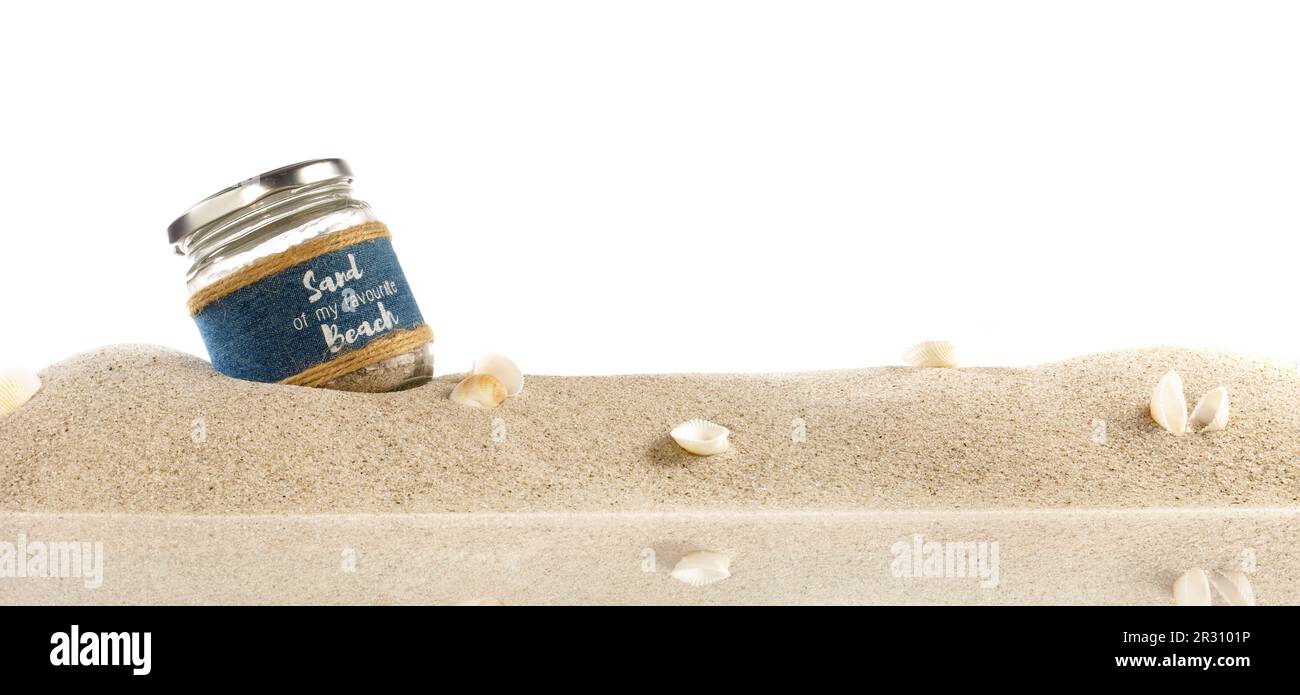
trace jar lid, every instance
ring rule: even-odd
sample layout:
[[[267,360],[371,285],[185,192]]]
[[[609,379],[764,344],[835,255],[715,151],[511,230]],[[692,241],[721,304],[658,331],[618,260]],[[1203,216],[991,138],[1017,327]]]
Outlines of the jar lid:
[[[352,171],[343,159],[316,159],[302,162],[279,168],[248,179],[206,198],[192,207],[168,226],[169,243],[175,244],[202,228],[238,210],[250,206],[275,193],[341,177],[352,178]]]

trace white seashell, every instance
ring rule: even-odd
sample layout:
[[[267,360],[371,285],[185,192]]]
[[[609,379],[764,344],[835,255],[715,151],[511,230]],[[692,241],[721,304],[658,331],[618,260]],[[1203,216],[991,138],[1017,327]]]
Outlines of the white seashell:
[[[1180,436],[1187,431],[1187,407],[1182,380],[1176,371],[1171,370],[1160,379],[1153,391],[1150,406],[1150,413],[1153,420],[1171,433]]]
[[[1209,580],[1205,572],[1199,569],[1190,569],[1176,580],[1173,586],[1173,594],[1176,605],[1185,606],[1207,606],[1212,605]]]
[[[1211,574],[1209,578],[1216,590],[1230,606],[1256,606],[1256,600],[1252,585],[1246,575],[1238,570]]]
[[[504,401],[507,396],[506,389],[498,379],[490,375],[483,374],[468,376],[455,387],[449,397],[453,402],[471,407],[487,409],[494,408]]]
[[[725,579],[731,576],[729,569],[731,558],[725,554],[709,551],[697,551],[684,556],[675,566],[671,573],[673,578],[695,587],[712,584]]]
[[[471,373],[491,375],[500,381],[506,389],[508,397],[517,395],[522,391],[524,380],[524,375],[517,365],[507,357],[496,354],[489,354],[480,357],[475,361]]]
[[[503,606],[507,605],[504,601],[494,598],[483,598],[479,599],[466,600],[460,603],[459,606]]]
[[[0,416],[7,415],[15,411],[26,403],[40,390],[42,383],[39,377],[34,373],[19,369],[2,369],[0,373]]]
[[[927,341],[912,346],[903,354],[903,359],[912,366],[926,368],[955,368],[959,362],[956,348],[953,343],[945,341]]]
[[[703,419],[696,418],[682,423],[675,427],[670,433],[672,437],[680,447],[690,453],[701,456],[708,456],[722,453],[729,448],[729,436],[730,432],[727,428]]]
[[[1229,396],[1225,387],[1220,386],[1205,394],[1198,402],[1191,415],[1191,425],[1193,429],[1198,429],[1202,432],[1211,432],[1226,429],[1229,417]]]

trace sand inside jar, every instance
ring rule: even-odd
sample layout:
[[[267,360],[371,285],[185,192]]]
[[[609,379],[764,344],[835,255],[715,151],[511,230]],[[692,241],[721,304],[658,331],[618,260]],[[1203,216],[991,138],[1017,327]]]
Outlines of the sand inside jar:
[[[433,370],[432,345],[426,345],[416,349],[349,373],[323,384],[320,388],[352,392],[377,393],[405,390],[426,384],[432,379]]]

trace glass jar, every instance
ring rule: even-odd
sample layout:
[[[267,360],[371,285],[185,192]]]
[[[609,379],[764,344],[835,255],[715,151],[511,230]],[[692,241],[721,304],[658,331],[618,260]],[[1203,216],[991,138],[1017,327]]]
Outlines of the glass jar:
[[[368,203],[352,197],[353,174],[344,160],[328,159],[304,162],[277,169],[242,182],[201,201],[169,226],[169,240],[178,255],[184,256],[191,264],[185,280],[192,299],[208,288],[309,241],[340,232],[379,222]],[[430,381],[434,367],[430,341],[402,353],[360,366],[312,386],[350,391],[378,392],[405,389]],[[214,344],[205,333],[210,353],[214,352]],[[279,320],[270,329],[284,332]],[[354,288],[351,301],[357,302]],[[213,354],[214,367],[219,362]]]

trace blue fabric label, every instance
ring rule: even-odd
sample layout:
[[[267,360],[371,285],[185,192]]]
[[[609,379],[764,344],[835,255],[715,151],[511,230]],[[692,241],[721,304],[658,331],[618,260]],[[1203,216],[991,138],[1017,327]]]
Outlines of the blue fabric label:
[[[195,317],[215,369],[231,377],[262,382],[279,382],[306,369],[338,357],[398,330],[409,330],[424,323],[388,238],[377,238],[322,255],[233,292],[203,308]]]

